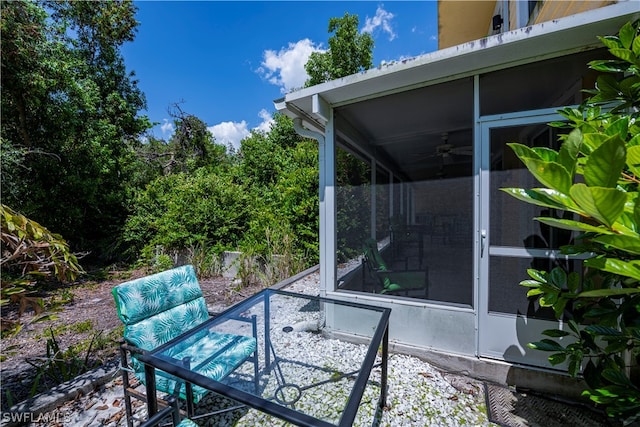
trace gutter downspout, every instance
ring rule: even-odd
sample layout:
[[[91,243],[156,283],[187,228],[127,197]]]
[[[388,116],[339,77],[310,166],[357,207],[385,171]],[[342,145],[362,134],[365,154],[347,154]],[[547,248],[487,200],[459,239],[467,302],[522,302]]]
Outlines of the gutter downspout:
[[[293,125],[295,132],[304,137],[317,140],[319,145],[319,157],[318,161],[319,171],[319,220],[319,229],[320,267],[319,271],[320,275],[320,296],[325,297],[327,293],[327,288],[325,282],[330,276],[325,269],[328,258],[324,253],[327,249],[327,210],[325,199],[326,173],[325,166],[326,162],[325,157],[325,135],[319,132],[313,131],[303,127],[302,118],[297,117],[293,119]]]
[[[302,124],[302,119],[298,117],[293,119],[294,130],[301,136],[317,140],[320,144],[324,144],[325,138],[322,133],[317,132],[304,128]]]

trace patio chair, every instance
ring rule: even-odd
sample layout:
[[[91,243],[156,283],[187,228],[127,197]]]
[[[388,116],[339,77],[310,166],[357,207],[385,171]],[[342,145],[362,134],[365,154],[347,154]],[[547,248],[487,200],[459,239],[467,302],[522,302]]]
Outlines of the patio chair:
[[[112,290],[119,319],[124,323],[124,342],[120,345],[121,364],[125,401],[125,406],[129,427],[133,426],[133,421],[131,401],[132,397],[146,402],[150,397],[132,387],[129,381],[129,373],[133,373],[141,383],[145,383],[144,364],[138,360],[137,355],[154,349],[207,320],[210,316],[192,265],[187,265],[120,284]],[[258,362],[255,317],[238,319],[252,323],[254,337],[212,332],[205,329],[199,339],[180,351],[180,358],[190,357],[195,363],[204,358],[206,365],[199,371],[216,380],[223,379],[247,361],[253,362],[256,388],[258,379]],[[156,371],[156,390],[186,400],[187,416],[193,418],[194,406],[209,391],[196,385],[192,385],[165,372]],[[199,349],[207,348],[210,354],[199,354]],[[159,401],[163,407],[169,405],[165,402]],[[211,349],[216,356],[210,359]]]
[[[375,239],[366,239],[364,246],[364,254],[363,261],[371,277],[373,278],[377,293],[383,294],[411,296],[416,295],[428,297],[428,269],[422,270],[412,270],[394,271],[389,269],[378,249],[377,243]]]

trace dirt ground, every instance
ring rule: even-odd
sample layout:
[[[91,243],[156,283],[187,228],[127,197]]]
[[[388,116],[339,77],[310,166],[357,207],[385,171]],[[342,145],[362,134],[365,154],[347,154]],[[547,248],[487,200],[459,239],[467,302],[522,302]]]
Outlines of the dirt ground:
[[[117,316],[114,300],[111,292],[113,287],[125,281],[144,276],[146,272],[142,270],[124,272],[111,272],[106,280],[98,281],[82,281],[65,287],[48,290],[39,295],[49,304],[63,298],[71,300],[66,303],[58,303],[57,319],[53,320],[29,323],[35,315],[30,309],[19,317],[24,326],[17,336],[0,340],[0,353],[3,357],[0,367],[0,385],[2,406],[3,410],[29,397],[35,379],[39,371],[35,366],[43,366],[49,359],[47,355],[47,344],[52,329],[59,349],[63,351],[75,346],[78,358],[83,360],[87,353],[86,344],[99,333],[102,340],[107,342],[103,350],[89,352],[91,366],[98,366],[118,357],[118,342],[121,332],[121,323]],[[246,287],[239,289],[230,279],[222,277],[200,279],[202,292],[209,308],[214,311],[219,311],[257,292],[259,287]],[[37,393],[57,385],[54,379],[43,377],[38,380]],[[17,306],[9,306],[1,313],[4,318],[14,319],[18,317]],[[78,345],[84,342],[84,348]]]

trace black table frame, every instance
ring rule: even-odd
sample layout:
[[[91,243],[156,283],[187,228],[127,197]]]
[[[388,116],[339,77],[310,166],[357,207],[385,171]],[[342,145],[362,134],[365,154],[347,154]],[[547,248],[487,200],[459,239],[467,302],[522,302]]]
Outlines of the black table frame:
[[[381,316],[371,340],[357,378],[353,386],[339,422],[338,427],[352,426],[368,382],[370,373],[374,367],[378,350],[381,346],[381,367],[380,394],[376,416],[378,420],[386,403],[388,364],[388,336],[389,320],[391,309],[358,303],[295,293],[268,288],[239,303],[161,346],[138,356],[145,365],[145,384],[147,391],[147,406],[149,418],[158,411],[155,381],[155,369],[161,370],[184,380],[189,384],[195,384],[263,412],[300,426],[314,426],[327,427],[336,425],[276,403],[271,399],[256,396],[194,372],[184,367],[172,364],[157,354],[165,349],[182,340],[187,336],[238,316],[234,313],[241,312],[262,302],[265,302],[265,364],[267,370],[272,369],[270,360],[271,346],[269,335],[269,299],[271,295],[281,295],[363,309],[380,312]]]

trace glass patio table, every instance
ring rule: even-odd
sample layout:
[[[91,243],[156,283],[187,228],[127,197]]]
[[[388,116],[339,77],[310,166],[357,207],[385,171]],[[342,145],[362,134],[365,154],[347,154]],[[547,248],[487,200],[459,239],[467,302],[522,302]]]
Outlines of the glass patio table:
[[[155,349],[138,357],[146,368],[149,417],[157,412],[157,401],[150,396],[155,396],[155,368],[263,412],[300,426],[352,426],[361,404],[371,410],[359,416],[378,418],[386,402],[388,347],[388,324],[391,309],[288,292],[269,288],[262,291]],[[256,340],[258,364],[244,363],[224,378],[215,381],[199,372],[199,366],[173,357],[177,348],[183,349],[198,336],[215,333],[252,337]],[[366,402],[362,401],[366,391]]]

